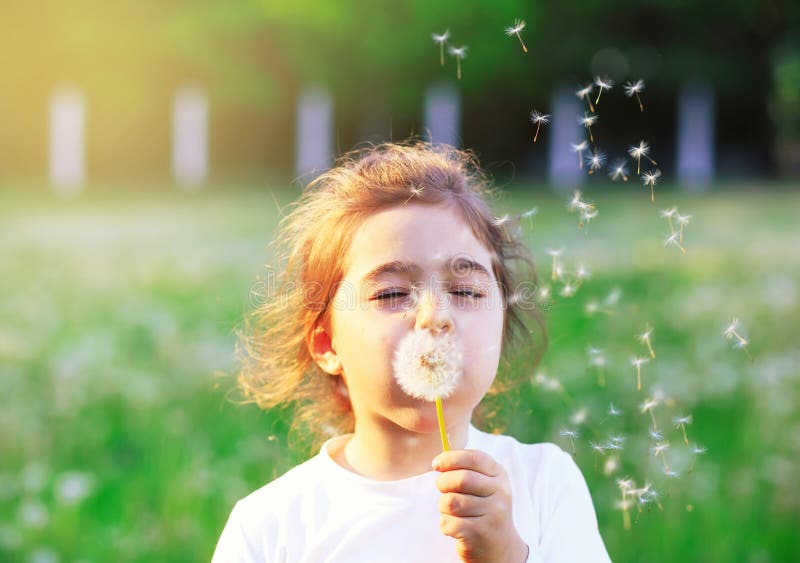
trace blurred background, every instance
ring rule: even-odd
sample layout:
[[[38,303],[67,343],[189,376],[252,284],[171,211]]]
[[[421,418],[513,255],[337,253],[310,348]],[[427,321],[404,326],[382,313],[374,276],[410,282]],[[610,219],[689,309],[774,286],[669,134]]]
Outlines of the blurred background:
[[[540,366],[512,365],[526,386],[512,397],[499,398],[489,426],[529,442],[552,441],[574,454],[592,491],[603,537],[614,561],[794,561],[800,558],[798,472],[800,468],[800,352],[798,348],[800,253],[800,4],[780,1],[698,2],[498,2],[218,1],[41,1],[5,6],[0,24],[0,252],[0,561],[207,561],[234,502],[307,457],[287,445],[288,415],[233,403],[235,330],[262,298],[271,258],[266,248],[286,205],[297,199],[304,184],[352,147],[413,136],[472,149],[503,191],[495,213],[511,216],[539,263],[550,346]],[[653,203],[627,150],[643,141],[650,145],[641,172],[660,170]],[[607,157],[596,171],[574,149],[589,133],[576,118],[596,116],[590,146]],[[591,223],[569,209],[575,188],[599,211]],[[613,80],[613,88],[581,98],[575,93],[600,76]],[[621,507],[629,480],[655,491]],[[534,109],[550,116],[538,132],[529,118]],[[623,89],[638,80],[645,81],[638,100]],[[642,388],[638,391],[632,357],[641,357]],[[655,358],[638,337],[650,327]],[[504,33],[517,19],[526,21],[518,37]],[[609,448],[613,437],[624,437],[622,449]],[[450,32],[441,48],[431,35]],[[448,50],[467,46],[461,61]],[[613,170],[623,160],[627,182]]]

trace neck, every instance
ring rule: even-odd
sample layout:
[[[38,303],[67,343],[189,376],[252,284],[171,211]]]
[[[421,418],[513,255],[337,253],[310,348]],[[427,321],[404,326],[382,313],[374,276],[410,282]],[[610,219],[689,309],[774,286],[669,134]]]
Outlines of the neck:
[[[404,429],[395,425],[365,424],[356,423],[355,432],[345,446],[334,457],[338,463],[349,470],[374,480],[382,481],[397,480],[421,474],[432,470],[431,463],[434,457],[443,451],[439,432],[420,433]],[[448,432],[451,449],[462,449],[466,446],[469,420],[459,424],[448,425]]]

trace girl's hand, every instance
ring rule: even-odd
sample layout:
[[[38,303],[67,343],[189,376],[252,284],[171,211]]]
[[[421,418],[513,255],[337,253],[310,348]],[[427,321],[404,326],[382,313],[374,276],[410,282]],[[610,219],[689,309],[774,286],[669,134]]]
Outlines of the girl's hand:
[[[528,553],[528,547],[519,535],[513,523],[511,490],[510,481],[503,467],[487,454],[478,450],[451,450],[439,454],[433,461],[433,468],[441,473],[436,478],[437,488],[443,493],[438,503],[441,514],[440,527],[443,533],[457,539],[457,552],[462,561],[470,563],[502,562],[507,563],[525,563]]]

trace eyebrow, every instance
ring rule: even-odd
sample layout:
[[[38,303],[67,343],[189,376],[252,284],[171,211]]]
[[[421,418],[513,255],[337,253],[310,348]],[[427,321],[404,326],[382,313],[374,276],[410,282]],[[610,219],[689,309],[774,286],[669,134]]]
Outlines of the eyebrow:
[[[421,272],[421,267],[414,262],[410,262],[398,260],[394,260],[379,265],[371,270],[361,278],[362,283],[373,281],[385,274],[397,273],[410,274]],[[481,264],[471,259],[463,257],[451,257],[446,262],[442,269],[443,270],[447,269],[447,265],[453,266],[456,265],[460,268],[465,268],[464,274],[476,272],[490,278],[492,277],[489,271]]]

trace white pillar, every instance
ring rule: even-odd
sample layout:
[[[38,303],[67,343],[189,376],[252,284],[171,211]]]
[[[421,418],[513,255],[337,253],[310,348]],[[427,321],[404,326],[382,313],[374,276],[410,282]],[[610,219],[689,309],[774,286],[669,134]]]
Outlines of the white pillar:
[[[434,143],[443,143],[458,147],[460,143],[461,101],[459,91],[450,83],[439,83],[428,88],[425,97],[425,130],[428,141]]]
[[[298,100],[296,123],[295,168],[296,176],[317,175],[330,167],[333,154],[332,139],[333,120],[332,102],[330,94],[323,88],[316,86],[311,86],[304,91]]]
[[[713,176],[714,162],[714,139],[715,117],[714,96],[712,88],[707,82],[696,81],[685,84],[678,97],[677,156],[677,165],[678,181],[684,188],[694,191],[702,191],[708,188]]]
[[[582,102],[575,95],[573,90],[563,86],[556,89],[551,97],[552,119],[549,131],[545,131],[545,135],[549,140],[549,179],[553,188],[558,191],[568,191],[583,183],[586,177],[580,167],[579,155],[572,150],[571,144],[577,144],[587,138],[585,131],[577,121],[577,117],[583,114]],[[587,154],[585,150],[583,157]]]
[[[176,92],[173,99],[172,118],[172,171],[173,177],[179,187],[188,188],[198,187],[206,181],[208,171],[208,100],[206,93],[198,87],[183,87]]]
[[[49,168],[51,186],[56,193],[63,196],[74,196],[82,190],[85,182],[85,136],[86,104],[84,94],[75,86],[63,86],[55,90],[50,100]]]

